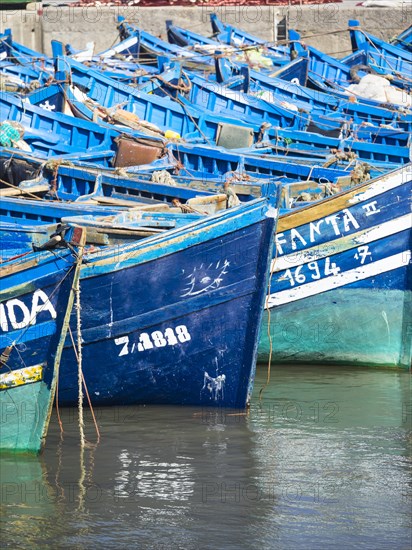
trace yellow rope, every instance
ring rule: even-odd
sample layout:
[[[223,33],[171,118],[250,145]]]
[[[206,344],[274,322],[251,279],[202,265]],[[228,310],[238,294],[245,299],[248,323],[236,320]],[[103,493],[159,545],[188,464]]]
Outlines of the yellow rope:
[[[271,365],[273,350],[272,337],[270,329],[271,315],[270,308],[268,304],[269,299],[272,280],[273,275],[278,255],[278,248],[275,241],[274,245],[276,248],[275,259],[271,260],[269,281],[268,282],[268,292],[266,298],[265,310],[266,308],[268,313],[267,331],[269,343],[269,353],[267,371],[267,377],[266,381],[261,388],[259,392],[259,400],[261,403],[263,393],[269,384],[271,377]]]
[[[84,448],[85,442],[84,428],[83,407],[83,398],[82,375],[82,350],[81,327],[81,315],[80,292],[80,277],[76,282],[75,290],[76,300],[76,308],[77,330],[77,352],[78,374],[78,414],[79,420],[80,442],[82,448]]]

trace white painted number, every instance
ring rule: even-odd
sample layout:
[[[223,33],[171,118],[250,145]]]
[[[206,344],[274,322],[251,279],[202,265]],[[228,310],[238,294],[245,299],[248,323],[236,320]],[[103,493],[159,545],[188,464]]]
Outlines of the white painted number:
[[[306,281],[306,277],[302,272],[301,274],[301,269],[303,268],[302,264],[301,266],[298,266],[295,271],[295,279],[296,283],[301,284],[302,284]]]
[[[191,337],[186,326],[182,325],[176,327],[176,333],[178,338],[181,343],[187,342],[187,341],[191,340]]]
[[[118,345],[122,345],[123,343],[123,346],[119,354],[119,356],[127,355],[129,353],[128,349],[129,337],[127,336],[123,336],[125,337],[122,337],[115,339],[115,344]]]
[[[156,331],[151,334],[155,347],[164,347],[167,345],[167,341],[164,339],[163,334],[161,331]]]
[[[327,257],[325,263],[325,276],[336,275],[341,271],[339,267],[333,262],[331,262],[329,257]]]
[[[368,256],[372,256],[371,251],[370,253],[369,248],[366,244],[365,246],[361,246],[357,248],[357,252],[354,257],[355,259],[359,259],[362,266],[364,264]]]
[[[310,275],[312,280],[318,280],[322,278],[322,276],[327,277],[331,276],[331,275],[335,276],[341,271],[339,267],[327,257],[325,260],[323,267],[323,276],[321,272],[321,268],[319,265],[320,262],[315,261],[307,263],[307,268],[312,272]],[[283,279],[288,279],[291,286],[303,284],[307,282],[308,276],[303,273],[304,265],[299,265],[295,270],[287,269],[283,275]]]
[[[314,271],[314,274],[311,275],[312,279],[317,280],[321,278],[320,270],[317,262],[315,261],[308,263],[308,268],[312,271]]]
[[[138,346],[138,351],[142,351],[150,349],[153,349],[153,345],[151,341],[150,336],[146,333],[142,333],[140,336]]]
[[[177,344],[178,342],[178,341],[174,332],[173,329],[169,328],[168,327],[165,331],[165,337],[167,340],[167,344],[172,346]]]
[[[140,352],[156,348],[162,348],[168,346],[173,346],[190,341],[191,337],[190,333],[185,325],[180,325],[175,328],[166,328],[164,332],[160,331],[155,331],[150,334],[148,333],[141,333],[138,340],[137,347],[135,343],[132,344],[131,351],[129,351],[129,337],[127,336],[115,339],[115,344],[123,346],[118,356],[123,356],[134,352],[135,348]]]

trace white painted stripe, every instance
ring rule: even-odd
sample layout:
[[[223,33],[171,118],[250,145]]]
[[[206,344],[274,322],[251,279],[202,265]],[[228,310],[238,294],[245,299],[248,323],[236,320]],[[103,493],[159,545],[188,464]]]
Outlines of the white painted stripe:
[[[391,270],[406,266],[411,261],[411,251],[406,251],[381,260],[329,277],[275,293],[269,295],[265,306],[270,308],[318,294],[378,275]]]
[[[137,42],[137,37],[133,36],[128,38],[120,44],[119,44],[108,50],[99,54],[99,57],[103,58],[111,57],[120,51],[123,51],[131,46],[136,44]]]
[[[369,199],[381,194],[403,184],[412,182],[412,164],[410,163],[405,166],[380,178],[370,185],[365,192],[356,195],[348,201],[351,204],[369,200]]]
[[[359,245],[364,245],[400,232],[408,229],[412,229],[412,215],[408,214],[403,216],[371,228],[368,228],[352,234],[342,236],[334,240],[306,249],[294,252],[286,256],[272,260],[271,268],[273,272],[277,272],[294,267],[351,249]]]

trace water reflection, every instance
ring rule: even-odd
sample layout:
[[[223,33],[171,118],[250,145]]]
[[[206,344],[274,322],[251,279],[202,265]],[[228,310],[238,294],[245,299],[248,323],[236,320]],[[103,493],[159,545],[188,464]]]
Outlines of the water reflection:
[[[254,401],[250,416],[251,428],[256,434],[255,454],[263,488],[272,492],[276,504],[262,532],[262,544],[272,546],[276,532],[276,548],[329,548],[336,545],[340,548],[405,548],[411,540],[411,431],[412,423],[411,394],[411,379],[409,374],[371,370],[296,368],[289,370],[279,369],[273,375],[277,381],[267,389],[263,403]]]
[[[238,508],[231,506],[230,501],[240,485],[250,485],[257,477],[253,453],[253,434],[243,413],[239,416],[230,416],[223,412],[185,408],[153,407],[103,409],[96,411],[101,429],[101,443],[94,449],[91,461],[92,447],[85,448],[83,466],[85,471],[83,497],[79,487],[81,472],[79,440],[75,410],[61,410],[65,433],[63,442],[59,443],[57,423],[52,425],[44,457],[48,467],[47,477],[50,484],[56,486],[56,511],[49,524],[50,534],[59,532],[61,547],[88,548],[96,544],[137,545],[143,548],[188,548],[209,547],[218,535],[221,542],[231,548],[235,524],[239,542],[248,535],[250,523],[245,502]],[[94,435],[90,428],[89,439]]]
[[[254,401],[249,412],[169,407],[133,407],[96,410],[102,438],[98,446],[90,444],[82,451],[80,447],[76,410],[61,410],[65,438],[60,438],[58,423],[53,418],[45,451],[40,459],[20,457],[1,461],[3,524],[3,540],[11,547],[44,548],[48,545],[61,548],[125,547],[202,549],[213,548],[250,548],[252,544],[265,548],[287,549],[296,548],[407,548],[410,540],[411,470],[411,429],[410,376],[405,373],[313,368],[275,369],[261,404],[256,397],[266,376],[264,369],[258,371]],[[86,412],[87,439],[92,442],[96,440],[90,415]]]
[[[48,483],[45,461],[38,457],[21,454],[5,454],[0,458],[1,497],[1,546],[13,548],[20,547],[31,547],[35,548],[41,538],[45,526],[54,512],[55,492],[53,486]]]

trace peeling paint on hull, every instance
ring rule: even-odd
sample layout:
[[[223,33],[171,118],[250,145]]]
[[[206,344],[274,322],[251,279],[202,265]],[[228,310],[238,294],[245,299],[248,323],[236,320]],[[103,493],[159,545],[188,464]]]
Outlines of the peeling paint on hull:
[[[59,362],[58,348],[67,311],[71,307],[70,298],[74,274],[73,257],[70,251],[64,250],[52,253],[47,252],[28,255],[24,260],[2,264],[0,268],[1,283],[0,294],[0,351],[9,350],[9,355],[5,353],[0,369],[0,447],[1,451],[39,452],[45,440],[53,401]],[[45,300],[38,300],[40,295]]]
[[[270,330],[273,357],[276,362],[290,363],[321,364],[321,363],[378,367],[410,368],[412,358],[412,323],[407,321],[407,312],[412,310],[412,293],[395,290],[375,291],[367,289],[344,288],[317,295],[273,309],[270,316]],[[259,347],[258,362],[264,362],[268,360],[270,345],[267,326],[269,317],[265,311]]]
[[[411,212],[412,164],[405,167],[355,189],[279,218],[277,237],[277,253],[273,261],[270,293],[267,303],[270,308],[270,322],[266,311],[259,349],[259,360],[267,361],[271,347],[273,362],[330,363],[411,368],[412,352],[412,265],[411,261],[412,217]],[[268,321],[270,325],[271,343],[268,334]]]
[[[229,210],[222,216],[165,237],[162,246],[140,245],[141,253],[134,247],[128,247],[128,254],[119,253],[113,265],[111,256],[85,264],[81,278],[83,359],[84,376],[94,405],[147,404],[184,404],[243,408],[248,400],[253,384],[258,339],[272,248],[274,220],[264,217],[262,206],[253,208],[248,207],[237,212]],[[65,405],[73,405],[77,399],[76,363],[72,348],[67,340],[62,359],[59,386],[59,402]],[[205,371],[211,379],[224,380],[219,391],[210,391],[205,383]],[[201,275],[190,287],[193,291],[188,295],[187,277],[197,273]]]

